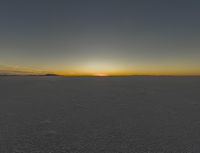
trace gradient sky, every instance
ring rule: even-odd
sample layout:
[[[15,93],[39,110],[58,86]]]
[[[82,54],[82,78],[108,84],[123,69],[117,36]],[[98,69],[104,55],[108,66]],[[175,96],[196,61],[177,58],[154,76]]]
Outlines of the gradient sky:
[[[200,75],[200,0],[0,0],[0,73],[55,73],[69,75],[109,75],[154,74],[159,75],[163,74],[168,75]]]

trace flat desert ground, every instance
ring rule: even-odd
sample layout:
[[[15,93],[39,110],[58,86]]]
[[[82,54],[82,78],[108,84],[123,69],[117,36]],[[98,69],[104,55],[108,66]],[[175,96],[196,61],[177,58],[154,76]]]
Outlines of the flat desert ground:
[[[11,77],[0,77],[0,153],[200,153],[200,78],[196,77],[96,77],[38,77],[13,76]]]

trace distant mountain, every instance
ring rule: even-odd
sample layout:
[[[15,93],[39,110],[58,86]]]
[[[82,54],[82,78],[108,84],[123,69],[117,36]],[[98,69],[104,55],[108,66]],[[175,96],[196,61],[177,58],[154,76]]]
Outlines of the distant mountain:
[[[45,75],[49,73],[49,72],[34,68],[21,66],[14,66],[0,65],[0,75]]]
[[[61,75],[53,74],[46,74],[43,76],[59,76]]]

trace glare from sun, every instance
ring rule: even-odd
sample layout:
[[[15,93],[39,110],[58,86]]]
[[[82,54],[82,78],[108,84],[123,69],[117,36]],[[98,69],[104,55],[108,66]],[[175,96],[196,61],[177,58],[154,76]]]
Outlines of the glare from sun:
[[[103,77],[108,76],[108,74],[102,73],[98,73],[94,75],[97,76]]]

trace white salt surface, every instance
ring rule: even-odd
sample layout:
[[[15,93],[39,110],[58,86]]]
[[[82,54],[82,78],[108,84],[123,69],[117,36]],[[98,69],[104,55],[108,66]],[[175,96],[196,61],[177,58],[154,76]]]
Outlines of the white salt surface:
[[[181,78],[171,77],[0,77],[0,153],[200,153],[200,78],[196,77],[185,77]]]

